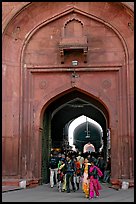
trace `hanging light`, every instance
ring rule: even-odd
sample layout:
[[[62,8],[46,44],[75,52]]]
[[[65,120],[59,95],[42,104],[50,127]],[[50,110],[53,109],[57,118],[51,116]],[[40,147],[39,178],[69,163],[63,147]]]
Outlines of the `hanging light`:
[[[88,126],[88,121],[86,116],[86,132],[85,130],[86,134],[85,138],[90,138],[90,132]]]

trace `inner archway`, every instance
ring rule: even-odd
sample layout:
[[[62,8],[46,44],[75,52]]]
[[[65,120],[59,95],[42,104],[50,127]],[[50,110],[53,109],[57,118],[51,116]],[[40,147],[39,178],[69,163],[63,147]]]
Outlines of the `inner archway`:
[[[73,146],[73,148],[77,147],[76,148],[78,151],[83,152],[83,146],[87,143],[89,142],[94,145],[95,148],[94,148],[96,152],[100,152],[100,151],[102,148],[103,141],[102,139],[103,135],[103,131],[100,125],[95,121],[90,118],[86,117],[87,116],[82,115],[70,123],[68,131],[68,137],[69,145]]]

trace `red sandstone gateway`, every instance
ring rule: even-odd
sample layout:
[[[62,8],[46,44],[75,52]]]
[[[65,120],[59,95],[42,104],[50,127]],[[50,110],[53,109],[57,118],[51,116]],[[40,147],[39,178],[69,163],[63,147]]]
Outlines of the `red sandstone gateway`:
[[[3,184],[9,182],[10,185],[19,184],[19,180],[26,180],[26,185],[29,185],[49,182],[49,174],[48,167],[51,148],[59,148],[66,138],[69,125],[73,120],[83,115],[92,119],[101,125],[103,132],[103,150],[104,158],[107,158],[108,147],[107,130],[110,131],[111,176],[111,181],[126,179],[133,180],[134,176],[134,86],[134,33],[133,29],[134,23],[134,2],[129,2],[124,3],[118,2],[30,2],[2,2],[3,13],[2,70],[2,89],[3,87],[2,106],[2,168]]]

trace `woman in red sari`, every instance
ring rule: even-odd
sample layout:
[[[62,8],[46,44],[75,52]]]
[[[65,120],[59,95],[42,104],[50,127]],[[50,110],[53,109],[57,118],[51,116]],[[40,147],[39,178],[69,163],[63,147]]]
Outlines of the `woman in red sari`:
[[[94,198],[94,195],[95,193],[97,198],[100,194],[99,195],[99,190],[101,190],[101,186],[99,182],[98,178],[102,176],[103,174],[100,169],[96,166],[94,165],[94,161],[91,161],[91,165],[89,169],[88,175],[90,179],[89,197],[90,199]]]

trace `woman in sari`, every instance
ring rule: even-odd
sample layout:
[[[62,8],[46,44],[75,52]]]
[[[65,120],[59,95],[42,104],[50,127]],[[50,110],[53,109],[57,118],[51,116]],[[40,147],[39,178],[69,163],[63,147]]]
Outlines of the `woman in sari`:
[[[84,161],[83,165],[83,169],[82,184],[82,189],[85,194],[85,197],[88,198],[89,198],[89,185],[90,181],[89,183],[88,171],[90,167],[91,164],[89,163],[87,158],[85,158]]]
[[[89,189],[90,187],[89,193],[90,194],[89,197],[91,199],[95,198],[94,197],[94,195],[95,193],[97,198],[100,194],[99,195],[99,190],[101,190],[101,186],[98,179],[99,177],[103,176],[103,174],[101,170],[96,166],[95,167],[94,162],[92,159],[91,164],[91,165],[89,169],[88,175],[90,179],[90,184]]]

